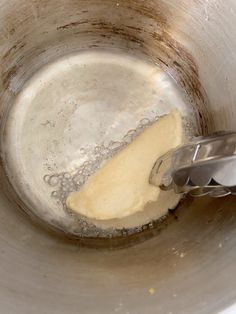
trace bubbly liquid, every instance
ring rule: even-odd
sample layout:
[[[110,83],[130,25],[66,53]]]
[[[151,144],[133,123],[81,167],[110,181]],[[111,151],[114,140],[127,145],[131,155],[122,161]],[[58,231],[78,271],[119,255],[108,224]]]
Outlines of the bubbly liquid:
[[[65,201],[70,193],[74,191],[79,191],[84,184],[87,180],[96,170],[100,168],[103,163],[107,160],[111,158],[118,152],[130,143],[135,138],[147,127],[153,123],[147,118],[143,118],[139,123],[136,129],[129,130],[126,135],[122,138],[120,142],[116,141],[111,141],[108,146],[103,145],[97,146],[93,149],[84,147],[80,149],[82,155],[84,155],[87,160],[77,169],[71,173],[67,172],[58,173],[51,175],[45,175],[44,180],[49,186],[57,188],[51,193],[51,197],[58,199],[62,202],[63,206],[66,208]],[[93,156],[92,158],[87,158],[87,153]],[[154,121],[158,121],[158,117],[156,117]]]
[[[90,176],[92,176],[99,168],[103,166],[106,161],[110,159],[121,150],[128,145],[141,133],[155,122],[159,120],[160,117],[156,116],[152,121],[147,118],[140,120],[136,129],[129,130],[125,136],[119,141],[112,141],[106,146],[103,144],[99,146],[95,146],[94,149],[84,147],[80,149],[86,160],[79,168],[72,172],[66,172],[56,173],[52,175],[45,175],[44,180],[48,185],[54,188],[51,194],[51,197],[56,199],[60,202],[67,213],[70,214],[79,215],[72,212],[66,205],[66,199],[71,192],[78,191],[82,188]],[[115,236],[122,236],[142,231],[153,226],[152,221],[150,224],[128,230],[124,229],[120,230],[110,229],[101,232],[104,236],[108,235],[110,237]],[[193,130],[191,123],[187,122],[184,118],[183,123],[186,137],[191,137]],[[83,231],[90,230],[92,225],[87,223],[85,219],[83,222]],[[97,236],[102,234],[95,229]],[[81,216],[80,219],[82,220],[85,218]],[[92,155],[92,159],[88,157]],[[165,220],[165,217],[161,218]]]
[[[6,135],[3,149],[6,171],[10,181],[16,192],[28,209],[47,223],[71,235],[82,237],[113,237],[136,233],[147,227],[143,226],[127,229],[115,229],[111,226],[104,228],[95,226],[90,220],[71,212],[66,208],[65,201],[70,192],[79,190],[91,175],[109,159],[127,145],[145,129],[175,107],[181,112],[187,135],[192,136],[196,131],[194,112],[184,96],[169,76],[154,65],[141,58],[134,57],[119,51],[100,51],[96,50],[74,54],[63,58],[43,68],[29,80],[17,98],[6,123]],[[150,222],[148,226],[152,227],[154,222]]]

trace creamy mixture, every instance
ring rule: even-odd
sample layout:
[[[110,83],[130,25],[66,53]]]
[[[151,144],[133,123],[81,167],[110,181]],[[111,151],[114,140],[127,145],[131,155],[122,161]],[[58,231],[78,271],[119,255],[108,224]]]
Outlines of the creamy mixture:
[[[150,173],[157,158],[179,145],[183,142],[183,133],[181,115],[177,110],[173,110],[171,113],[163,117],[146,129],[130,144],[111,159],[100,169],[93,175],[89,179],[80,191],[74,192],[69,195],[67,199],[67,205],[71,210],[91,219],[102,220],[121,219],[143,211],[149,204],[154,202],[158,203],[157,210],[160,210],[160,216],[167,212],[168,208],[172,208],[178,203],[179,198],[171,195],[168,191],[168,197],[163,197],[162,192],[158,187],[152,186],[149,182]],[[157,212],[154,216],[158,216]]]

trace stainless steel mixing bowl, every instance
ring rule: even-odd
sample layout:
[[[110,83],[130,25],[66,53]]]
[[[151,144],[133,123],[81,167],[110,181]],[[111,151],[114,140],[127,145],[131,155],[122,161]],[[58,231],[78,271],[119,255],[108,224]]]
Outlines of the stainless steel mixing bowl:
[[[182,202],[167,227],[152,238],[152,232],[143,233],[145,240],[132,245],[135,238],[123,243],[127,247],[113,250],[88,248],[46,231],[31,221],[20,210],[21,202],[14,192],[4,170],[4,157],[1,164],[0,221],[0,311],[5,314],[18,313],[126,313],[217,313],[230,307],[236,302],[236,252],[236,234],[235,197],[216,199],[187,199]],[[131,55],[145,56],[153,63],[163,68],[187,94],[190,106],[194,106],[198,128],[204,135],[219,130],[230,130],[235,128],[236,109],[235,105],[236,91],[234,84],[236,77],[236,39],[235,35],[236,17],[236,3],[232,0],[161,0],[49,0],[14,0],[8,1],[0,0],[0,65],[0,116],[2,129],[1,144],[7,135],[4,126],[8,112],[25,83],[34,73],[45,65],[63,56],[80,50],[97,49],[119,49]]]

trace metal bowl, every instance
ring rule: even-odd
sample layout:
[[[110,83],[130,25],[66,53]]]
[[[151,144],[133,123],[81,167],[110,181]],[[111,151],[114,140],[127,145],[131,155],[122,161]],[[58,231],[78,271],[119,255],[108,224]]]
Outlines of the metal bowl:
[[[47,230],[37,222],[42,221],[43,201],[36,193],[49,190],[44,183],[32,192],[31,187],[35,179],[34,174],[46,175],[61,174],[64,160],[80,149],[81,142],[88,140],[89,130],[93,141],[95,135],[102,136],[96,129],[108,131],[121,112],[130,112],[129,119],[119,120],[117,131],[118,139],[128,131],[127,120],[133,129],[138,118],[154,118],[166,113],[172,107],[178,107],[196,132],[206,135],[222,130],[227,131],[235,128],[236,111],[234,102],[236,95],[234,84],[236,77],[235,48],[236,5],[234,1],[166,0],[86,0],[42,1],[2,0],[0,6],[0,58],[1,62],[0,83],[1,152],[0,233],[0,313],[131,313],[217,313],[233,306],[236,298],[235,287],[236,266],[234,248],[236,244],[235,230],[236,224],[234,196],[220,199],[185,199],[171,216],[161,224],[120,240],[109,240],[97,242],[96,238],[69,240],[62,234]],[[81,124],[81,137],[68,146],[77,117],[75,107],[78,102],[86,104],[85,116],[91,123],[91,129]],[[42,169],[42,154],[45,158],[54,156]],[[51,220],[50,226],[60,229],[59,222]],[[46,142],[48,133],[50,138],[56,137],[57,143]],[[56,158],[58,169],[50,169]],[[178,91],[184,95],[184,101],[177,97]],[[52,120],[57,105],[57,121]],[[120,110],[113,112],[110,108],[118,105]],[[71,117],[71,129],[65,122]],[[96,126],[96,121],[102,121],[102,128]],[[62,137],[67,146],[60,147]],[[148,110],[144,104],[154,104]],[[38,205],[42,210],[32,212]],[[91,119],[100,112],[100,118]],[[179,101],[175,103],[170,103],[171,98]],[[160,93],[155,92],[159,83]],[[148,115],[154,109],[154,117]],[[40,129],[45,135],[42,141]],[[99,95],[95,107],[94,100]],[[164,101],[159,95],[165,95]]]

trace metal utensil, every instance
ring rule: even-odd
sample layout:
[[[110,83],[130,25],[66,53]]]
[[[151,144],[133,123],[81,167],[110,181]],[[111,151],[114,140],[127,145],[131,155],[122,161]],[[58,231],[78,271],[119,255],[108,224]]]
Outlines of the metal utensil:
[[[173,189],[178,194],[183,194],[188,193],[195,197],[206,195],[214,197],[222,197],[231,194],[236,194],[236,132],[225,133],[225,131],[209,137],[196,137],[189,143],[169,152],[157,160],[151,172],[150,179],[150,183],[159,187],[163,190]]]

